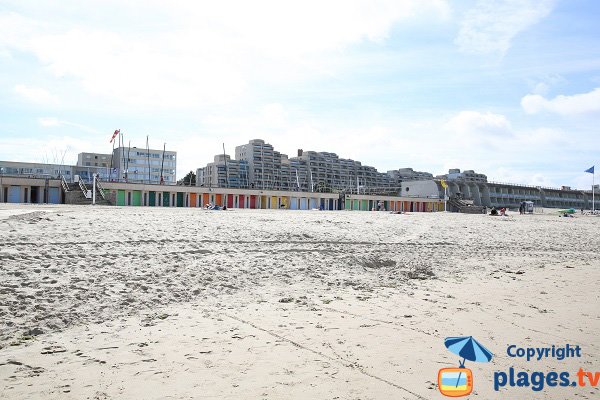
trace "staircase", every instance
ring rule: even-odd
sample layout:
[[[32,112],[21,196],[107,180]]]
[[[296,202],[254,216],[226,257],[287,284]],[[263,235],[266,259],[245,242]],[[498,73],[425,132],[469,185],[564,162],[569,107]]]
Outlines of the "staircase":
[[[455,212],[473,214],[484,214],[484,207],[480,206],[474,205],[472,201],[467,200],[459,198],[453,196],[448,199],[448,204],[450,211]]]
[[[62,178],[62,185],[64,193],[65,204],[84,205],[92,205],[92,186],[88,188],[84,182],[80,180],[79,182],[72,183],[68,183]],[[99,182],[97,182],[96,189],[96,205],[111,205],[113,204],[107,196],[104,189],[102,187]]]

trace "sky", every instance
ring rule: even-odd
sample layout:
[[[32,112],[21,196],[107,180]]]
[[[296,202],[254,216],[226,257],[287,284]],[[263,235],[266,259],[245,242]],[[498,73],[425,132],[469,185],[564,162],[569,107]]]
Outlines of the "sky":
[[[442,175],[450,168],[470,169],[486,174],[489,180],[556,187],[562,185],[590,189],[592,175],[582,172],[600,161],[600,2],[593,0],[412,0],[194,1],[114,0],[0,1],[0,160],[75,163],[79,151],[110,153],[112,131],[120,128],[130,146],[145,147],[147,135],[152,147],[178,151],[178,177],[209,162],[224,149],[233,156],[235,147],[256,138],[264,139],[281,152],[294,157],[298,149],[334,152],[384,171],[407,167]]]

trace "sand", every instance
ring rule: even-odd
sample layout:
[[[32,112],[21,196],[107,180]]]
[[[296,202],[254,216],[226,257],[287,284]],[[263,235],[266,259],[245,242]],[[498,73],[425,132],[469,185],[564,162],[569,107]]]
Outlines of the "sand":
[[[0,205],[0,399],[442,399],[437,387],[438,369],[458,366],[458,358],[444,348],[444,337],[472,335],[496,354],[491,363],[466,362],[474,375],[474,395],[487,399],[527,399],[598,398],[598,387],[548,387],[541,391],[512,387],[494,391],[492,382],[494,371],[567,371],[574,375],[580,367],[600,372],[600,322],[598,282],[600,278],[600,217],[559,218],[555,213],[502,217],[438,213],[331,212],[272,210],[205,211],[199,209]],[[581,346],[582,358],[530,360],[507,357],[506,346],[560,346],[568,343]]]

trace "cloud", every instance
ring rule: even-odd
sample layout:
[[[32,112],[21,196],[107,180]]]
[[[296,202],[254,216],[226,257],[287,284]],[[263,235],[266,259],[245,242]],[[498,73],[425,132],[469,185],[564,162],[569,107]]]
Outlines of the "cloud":
[[[513,136],[512,128],[510,123],[504,115],[487,112],[484,113],[476,111],[466,110],[468,111],[462,111],[448,120],[444,127],[444,129],[459,138],[464,144],[475,143],[490,142],[508,138]]]
[[[273,103],[265,106],[262,111],[262,115],[264,119],[266,125],[278,127],[285,126],[287,117],[286,112],[284,108],[281,104],[277,103]]]
[[[0,14],[0,51],[12,50],[34,55],[53,77],[76,81],[89,94],[129,105],[196,109],[217,104],[227,104],[248,94],[253,86],[262,87],[290,81],[299,82],[316,77],[332,74],[327,61],[351,46],[365,42],[378,43],[386,40],[394,24],[422,15],[432,18],[444,18],[448,11],[447,2],[440,0],[327,1],[280,2],[276,0],[240,1],[226,2],[180,2],[170,3],[138,1],[127,2],[91,1],[88,6],[96,11],[93,16],[74,2],[69,20],[59,13],[56,24],[14,13]],[[41,5],[42,10],[29,11],[32,16],[47,12],[49,22],[56,11]]]
[[[547,94],[551,88],[562,85],[566,84],[567,80],[558,74],[546,74],[534,80],[529,80],[528,84],[531,88],[532,94],[537,94],[543,96]]]
[[[46,90],[42,88],[28,86],[23,84],[19,84],[14,87],[15,94],[16,93],[24,99],[31,102],[44,105],[54,104],[58,103],[58,98],[52,95]]]
[[[74,165],[77,160],[77,154],[84,151],[88,151],[93,146],[92,142],[77,137],[67,136],[50,136],[43,139],[19,138],[4,138],[0,137],[0,147],[3,160],[44,163],[53,163],[69,165]]]
[[[41,127],[54,127],[59,126],[63,123],[62,122],[56,118],[50,117],[46,118],[39,118],[38,121]]]
[[[549,14],[554,6],[555,0],[479,0],[474,8],[467,12],[461,24],[461,28],[455,41],[461,51],[468,53],[488,54],[495,53],[503,55],[508,51],[515,36],[537,23]]]
[[[88,133],[97,134],[101,135],[105,133],[94,128],[81,124],[73,122],[63,120],[53,117],[45,117],[41,118],[38,118],[39,125],[45,128],[62,127],[71,127],[76,128],[76,131],[83,131]]]
[[[522,108],[529,114],[535,114],[545,111],[555,113],[562,115],[571,115],[595,112],[600,112],[600,88],[596,88],[590,92],[581,94],[577,94],[569,96],[563,95],[559,95],[552,99],[547,99],[539,94],[530,94],[523,97],[521,101]]]

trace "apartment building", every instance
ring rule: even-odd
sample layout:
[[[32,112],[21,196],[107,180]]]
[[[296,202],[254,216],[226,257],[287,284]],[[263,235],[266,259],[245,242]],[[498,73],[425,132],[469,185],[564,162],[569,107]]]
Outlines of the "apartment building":
[[[386,175],[378,172],[374,167],[364,166],[359,162],[354,160],[340,158],[336,153],[326,152],[304,151],[300,149],[297,156],[290,160],[299,166],[297,167],[304,169],[301,175],[307,177],[302,181],[300,186],[301,190],[309,190],[322,192],[339,191],[349,191],[354,190],[358,187],[390,187],[389,180]]]
[[[151,149],[147,150],[143,148],[131,147],[120,147],[114,149],[112,157],[112,164],[113,168],[110,172],[110,180],[137,183],[165,184],[172,185],[176,184],[176,175],[177,153],[174,151],[167,151]]]
[[[274,189],[280,185],[280,179],[276,179],[276,176],[281,176],[281,154],[275,151],[272,145],[266,143],[261,139],[254,139],[243,145],[235,147],[235,159],[239,161],[245,161],[248,166],[248,187],[259,189]]]
[[[98,167],[111,168],[111,163],[112,155],[103,153],[92,153],[84,152],[78,154],[77,166],[93,167]]]
[[[249,143],[235,147],[235,160],[228,159],[230,163],[245,161],[247,168],[247,180],[239,179],[241,187],[245,187],[266,190],[281,190],[319,192],[374,193],[378,191],[389,193],[399,190],[402,180],[433,180],[433,175],[423,172],[417,172],[407,168],[382,173],[372,166],[367,166],[356,160],[341,158],[335,153],[329,152],[305,151],[299,149],[295,157],[290,157],[275,150],[272,145],[261,139],[252,139]],[[217,157],[214,162],[203,168],[198,169],[198,174],[204,178],[199,180],[202,184],[223,185],[222,180],[215,175],[214,168],[218,168]],[[235,179],[235,174],[231,174],[230,178]]]
[[[203,168],[198,168],[196,172],[196,185],[210,188],[214,187],[231,188],[249,188],[249,174],[248,163],[243,160],[232,160],[229,155],[221,154],[215,156],[213,162],[208,164]]]

